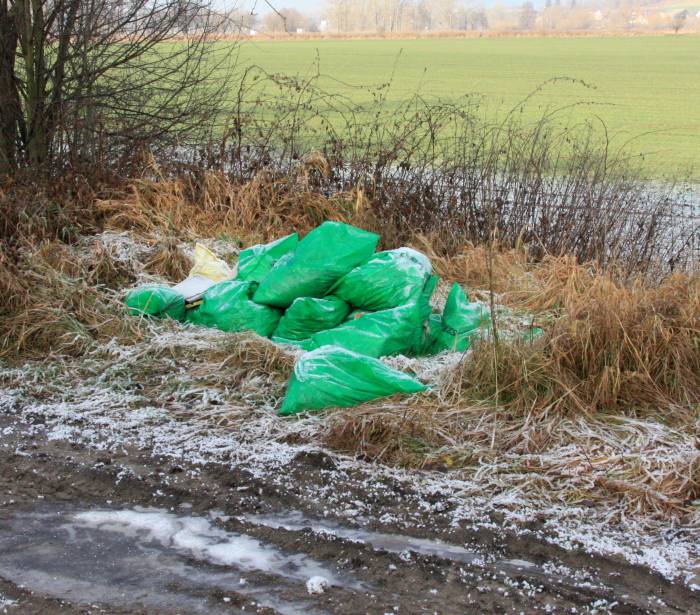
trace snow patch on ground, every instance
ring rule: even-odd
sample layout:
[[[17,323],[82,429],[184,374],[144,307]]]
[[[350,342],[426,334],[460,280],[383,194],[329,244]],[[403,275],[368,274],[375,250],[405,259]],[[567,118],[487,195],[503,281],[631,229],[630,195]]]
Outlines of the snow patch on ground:
[[[306,584],[307,592],[313,595],[323,594],[330,586],[329,581],[325,577],[319,576],[315,576],[308,579]]]
[[[98,510],[76,513],[72,518],[76,526],[118,533],[141,540],[145,543],[154,542],[204,562],[225,566],[232,566],[243,571],[259,571],[280,576],[304,580],[310,578],[334,578],[333,573],[319,563],[301,554],[287,555],[275,548],[249,536],[228,532],[214,525],[206,518],[178,516],[163,510],[139,508],[131,510]]]
[[[0,594],[0,612],[4,613],[8,613],[8,608],[13,608],[18,606],[18,602],[15,600],[6,597],[2,594]]]

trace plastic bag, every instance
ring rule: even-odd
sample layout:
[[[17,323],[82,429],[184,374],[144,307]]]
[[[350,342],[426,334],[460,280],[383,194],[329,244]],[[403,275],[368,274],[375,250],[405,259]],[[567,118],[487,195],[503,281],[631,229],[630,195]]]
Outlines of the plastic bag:
[[[401,353],[413,354],[422,346],[424,325],[430,315],[429,299],[437,282],[437,277],[431,276],[416,299],[405,305],[390,309],[366,313],[335,328],[314,334],[311,338],[317,346],[334,345],[373,357],[387,356]]]
[[[202,276],[214,282],[218,282],[231,279],[235,276],[236,272],[224,261],[217,256],[202,244],[196,243],[194,253],[194,264],[188,276]]]
[[[287,309],[297,297],[323,297],[335,282],[355,267],[368,259],[374,252],[379,239],[377,235],[340,222],[324,222],[300,241],[293,255],[282,263],[278,263],[262,281],[254,296],[255,302]]]
[[[146,315],[163,318],[168,317],[178,321],[185,321],[185,300],[183,296],[169,287],[160,285],[149,285],[130,291],[125,298],[125,303],[129,309],[129,313],[142,316]]]
[[[400,393],[409,394],[424,391],[427,387],[409,375],[389,367],[375,359],[334,346],[324,346],[303,355],[297,362],[289,382],[287,393],[279,414],[283,416],[293,415],[306,410],[317,410],[329,407],[350,407],[374,399]]]
[[[255,303],[250,299],[255,289],[255,283],[231,280],[218,283],[203,294],[201,306],[187,311],[187,320],[194,324],[218,328],[224,331],[232,332],[246,330],[252,330],[262,336],[269,337],[275,329],[282,314],[280,310]]]
[[[335,327],[345,319],[350,311],[350,305],[338,298],[331,296],[324,298],[301,297],[296,299],[283,315],[274,334],[278,337],[290,339],[307,339],[317,332]]]
[[[483,327],[488,325],[490,318],[488,311],[479,303],[470,303],[467,296],[459,285],[455,283],[450,292],[443,311],[441,323],[441,330],[438,334],[433,350],[434,354],[443,350],[462,352],[469,347],[471,338],[479,333]]]
[[[297,233],[293,233],[282,238],[267,244],[258,244],[242,250],[239,256],[237,278],[239,280],[261,282],[270,271],[278,260],[288,254],[293,253],[297,246],[298,242],[298,237]]]
[[[403,247],[398,249],[380,252],[371,257],[367,262],[351,271],[337,282],[330,292],[359,309],[375,311],[393,308],[406,303],[422,290],[427,279],[432,274],[432,267],[428,258],[421,253],[410,248]]]
[[[544,335],[544,330],[539,327],[532,325],[528,330],[524,332],[522,338],[527,343],[533,343]]]
[[[414,349],[414,355],[420,357],[429,356],[436,353],[435,347],[438,337],[442,331],[441,322],[442,324],[442,318],[440,314],[431,314],[428,320],[424,323],[421,340]]]

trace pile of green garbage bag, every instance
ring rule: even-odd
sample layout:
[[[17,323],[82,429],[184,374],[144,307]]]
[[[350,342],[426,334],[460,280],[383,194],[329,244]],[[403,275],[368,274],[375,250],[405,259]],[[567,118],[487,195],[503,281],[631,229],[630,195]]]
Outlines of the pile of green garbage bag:
[[[203,271],[219,271],[219,276],[208,283],[207,289],[193,297],[185,297],[165,286],[149,286],[130,291],[125,300],[130,312],[145,317],[163,317],[231,332],[249,330],[278,343],[292,344],[307,352],[297,361],[280,414],[287,415],[329,407],[346,407],[397,393],[410,394],[427,388],[413,377],[383,365],[378,358],[391,355],[427,356],[445,351],[462,352],[468,348],[471,339],[489,325],[488,312],[478,303],[470,303],[464,290],[455,283],[442,313],[433,313],[430,302],[438,280],[426,255],[407,247],[375,253],[380,236],[344,223],[327,221],[299,240],[296,232],[268,244],[256,245],[241,251],[236,272],[203,249],[199,250],[208,260],[205,267],[195,266],[199,276],[197,288],[201,287]],[[230,279],[221,280],[221,271],[230,272]]]

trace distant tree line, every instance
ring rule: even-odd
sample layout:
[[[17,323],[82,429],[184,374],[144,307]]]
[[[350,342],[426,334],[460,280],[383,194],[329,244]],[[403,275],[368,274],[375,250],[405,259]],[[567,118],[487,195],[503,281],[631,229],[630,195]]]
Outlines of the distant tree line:
[[[332,28],[340,32],[359,31],[393,32],[435,30],[484,30],[489,28],[489,20],[484,8],[470,3],[453,0],[325,0],[325,13]]]
[[[245,32],[261,30],[272,34],[317,32],[344,33],[362,32],[383,33],[460,31],[468,32],[495,31],[532,31],[621,30],[684,30],[700,28],[700,17],[685,11],[674,13],[660,9],[655,0],[548,0],[538,9],[531,0],[524,0],[520,6],[508,7],[497,4],[487,9],[476,0],[324,0],[322,13],[315,18],[292,8],[281,5],[261,15],[233,9],[222,17],[222,31],[234,31],[236,25]]]

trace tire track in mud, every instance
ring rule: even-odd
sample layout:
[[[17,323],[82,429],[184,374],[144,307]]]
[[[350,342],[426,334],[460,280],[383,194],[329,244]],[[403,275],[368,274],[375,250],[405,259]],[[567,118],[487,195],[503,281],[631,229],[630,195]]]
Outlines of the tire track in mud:
[[[310,594],[301,578],[275,591],[280,609],[231,584],[226,587],[179,588],[212,612],[280,613],[287,607],[310,613],[521,613],[544,612],[687,613],[696,607],[697,596],[683,586],[669,582],[644,569],[616,560],[565,550],[528,535],[511,533],[495,514],[490,528],[452,527],[435,511],[451,505],[448,497],[436,493],[427,510],[412,505],[406,484],[383,477],[369,487],[365,478],[337,468],[333,459],[323,453],[300,452],[282,477],[260,476],[239,466],[232,470],[220,464],[195,466],[120,446],[101,451],[60,440],[45,440],[10,416],[1,416],[0,429],[12,424],[0,441],[0,527],[45,506],[69,507],[74,510],[133,510],[135,506],[153,508],[184,518],[208,518],[219,531],[250,537],[284,553],[301,556],[320,563],[343,580],[319,594]],[[91,607],[78,599],[58,600],[45,591],[32,593],[2,579],[0,593],[17,604],[5,608],[8,613],[172,613],[184,611],[143,607],[136,598]],[[277,577],[261,571],[244,573],[249,588],[275,585]],[[199,572],[212,565],[180,552],[181,563]],[[218,572],[236,567],[218,567]]]

